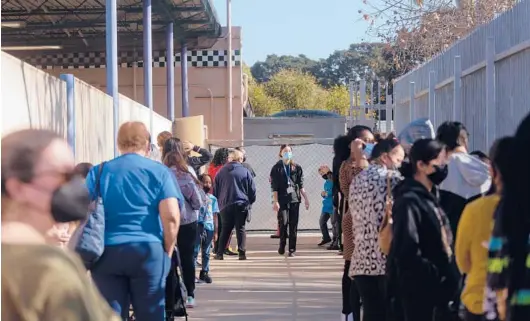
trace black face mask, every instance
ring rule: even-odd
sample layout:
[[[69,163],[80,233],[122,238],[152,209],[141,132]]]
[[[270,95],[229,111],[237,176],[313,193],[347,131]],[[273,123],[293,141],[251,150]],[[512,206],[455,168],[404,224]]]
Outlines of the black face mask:
[[[71,180],[57,188],[53,193],[51,201],[51,212],[55,222],[64,223],[86,219],[88,213],[88,209],[90,202],[90,197],[83,178],[79,177],[73,177]]]
[[[427,176],[431,182],[435,185],[440,185],[446,178],[448,174],[448,169],[447,165],[443,166],[433,165],[435,171]]]
[[[325,180],[329,179],[328,178],[328,174],[324,174],[323,176],[322,174],[322,178]]]
[[[210,193],[211,188],[209,187],[204,186],[203,189],[204,192],[208,194],[209,193]]]

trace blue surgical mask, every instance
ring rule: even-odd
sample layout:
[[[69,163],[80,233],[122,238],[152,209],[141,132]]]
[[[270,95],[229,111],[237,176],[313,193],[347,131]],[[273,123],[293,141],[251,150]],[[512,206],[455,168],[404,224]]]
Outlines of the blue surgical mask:
[[[366,156],[366,157],[370,159],[374,148],[375,146],[376,145],[371,143],[367,143],[364,145],[364,149],[363,151]]]
[[[282,159],[285,160],[291,160],[292,158],[292,152],[284,152],[282,155]]]

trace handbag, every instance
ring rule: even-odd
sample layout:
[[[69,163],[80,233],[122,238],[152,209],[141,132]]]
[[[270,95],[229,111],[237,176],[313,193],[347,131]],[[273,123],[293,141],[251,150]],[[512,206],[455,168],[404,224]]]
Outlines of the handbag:
[[[379,232],[378,239],[379,245],[383,254],[389,255],[393,236],[392,223],[393,225],[392,214],[392,206],[393,204],[391,194],[391,183],[390,172],[388,172],[386,180],[387,185],[386,198],[385,213]]]
[[[81,258],[88,271],[97,262],[102,255],[104,250],[105,215],[102,197],[100,191],[100,180],[105,161],[99,167],[95,185],[95,198],[90,206],[88,215],[84,222],[80,225],[74,234],[75,243],[74,250]]]

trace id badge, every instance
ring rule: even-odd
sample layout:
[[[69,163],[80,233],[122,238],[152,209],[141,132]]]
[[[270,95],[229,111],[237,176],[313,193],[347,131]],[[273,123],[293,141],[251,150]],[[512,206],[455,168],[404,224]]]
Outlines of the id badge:
[[[294,191],[293,187],[289,185],[286,191],[287,191],[287,194],[290,194],[294,192]]]

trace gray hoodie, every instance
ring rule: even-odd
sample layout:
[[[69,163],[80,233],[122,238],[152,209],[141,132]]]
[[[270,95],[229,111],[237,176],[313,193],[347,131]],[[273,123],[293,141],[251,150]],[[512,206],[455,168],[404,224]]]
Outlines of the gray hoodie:
[[[468,199],[484,193],[489,190],[491,183],[491,179],[488,165],[483,162],[478,158],[466,153],[453,153],[448,159],[448,177],[440,184],[440,189],[453,193],[465,199]]]
[[[185,201],[184,204],[184,208],[181,208],[180,224],[183,225],[189,224],[197,221],[199,211],[205,202],[206,200],[206,196],[204,192],[199,187],[191,173],[179,170],[175,168],[171,168],[172,172],[174,173]]]

